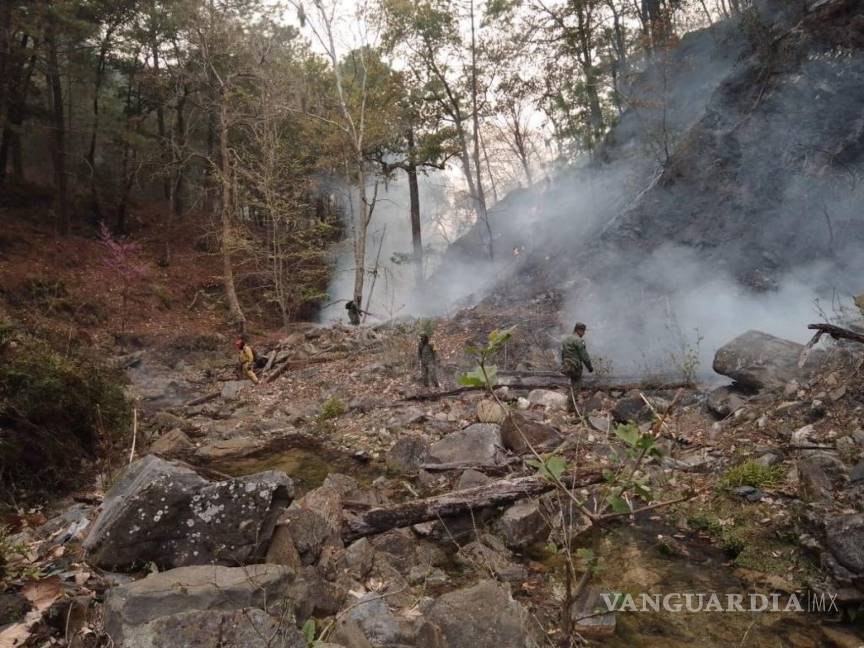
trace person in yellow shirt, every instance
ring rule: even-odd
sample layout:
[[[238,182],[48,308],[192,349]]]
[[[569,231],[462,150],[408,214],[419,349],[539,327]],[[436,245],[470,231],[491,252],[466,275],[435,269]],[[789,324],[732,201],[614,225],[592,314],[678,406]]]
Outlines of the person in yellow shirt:
[[[236,340],[235,345],[240,353],[240,360],[243,373],[247,377],[255,384],[259,384],[259,380],[254,371],[255,356],[254,351],[245,338],[241,337]]]

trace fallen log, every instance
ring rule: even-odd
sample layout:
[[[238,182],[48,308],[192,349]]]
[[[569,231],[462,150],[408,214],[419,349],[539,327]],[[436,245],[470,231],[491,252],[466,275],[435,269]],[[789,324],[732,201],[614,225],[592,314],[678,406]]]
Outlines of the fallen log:
[[[541,495],[554,489],[555,485],[542,477],[528,476],[501,480],[473,488],[461,490],[427,498],[405,502],[394,506],[373,508],[356,516],[348,516],[343,527],[342,538],[347,543],[362,537],[379,534],[393,529],[406,527],[424,522],[462,515],[474,510],[507,504],[520,499]],[[602,482],[602,476],[596,472],[579,477],[563,479],[569,487],[580,488]]]
[[[215,399],[221,395],[221,390],[217,390],[206,394],[196,398],[184,404],[184,407],[190,407],[200,405],[206,403]]]
[[[309,365],[331,362],[344,359],[348,357],[349,353],[337,353],[326,356],[314,357],[302,360],[287,361],[280,365],[273,373],[266,377],[266,382],[272,383],[289,369],[302,369]]]
[[[577,391],[618,391],[627,392],[635,389],[642,390],[670,391],[680,389],[689,389],[694,387],[691,382],[684,380],[678,380],[665,382],[647,379],[642,381],[626,382],[586,381],[582,383]],[[563,376],[558,379],[553,379],[542,382],[526,381],[525,382],[507,379],[498,381],[495,388],[507,387],[513,390],[554,389],[565,387],[569,388],[569,379]],[[469,392],[486,389],[486,387],[461,387],[445,391],[420,393],[403,398],[402,401],[423,401],[436,400]]]
[[[836,340],[840,339],[844,339],[864,344],[864,335],[844,328],[833,325],[821,323],[822,324],[809,324],[808,329],[817,331],[815,338],[817,342],[819,337],[823,334],[827,334]]]

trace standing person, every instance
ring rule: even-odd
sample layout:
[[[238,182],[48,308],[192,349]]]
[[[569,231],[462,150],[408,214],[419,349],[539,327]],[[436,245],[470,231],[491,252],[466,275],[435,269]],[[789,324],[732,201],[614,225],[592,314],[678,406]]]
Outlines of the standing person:
[[[347,302],[345,307],[348,313],[349,322],[354,326],[359,326],[361,322],[360,316],[362,312],[358,304],[355,301],[351,300]]]
[[[436,387],[440,387],[437,375],[437,355],[435,350],[430,341],[430,335],[424,332],[420,336],[418,355],[421,366],[421,381],[424,387],[429,387],[433,385]]]
[[[254,371],[255,356],[254,351],[242,335],[235,343],[235,347],[239,350],[241,367],[243,374],[257,386],[260,382]]]
[[[562,342],[561,353],[561,372],[570,379],[572,389],[577,389],[582,379],[583,365],[589,372],[593,373],[593,366],[587,350],[584,338],[587,328],[584,323],[576,322],[572,334],[565,337]]]

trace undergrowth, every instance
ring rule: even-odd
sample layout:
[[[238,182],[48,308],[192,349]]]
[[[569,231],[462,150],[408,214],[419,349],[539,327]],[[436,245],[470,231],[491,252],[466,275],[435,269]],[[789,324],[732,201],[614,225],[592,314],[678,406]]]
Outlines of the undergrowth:
[[[0,324],[0,492],[0,496],[7,497],[22,489],[51,490],[77,483],[82,477],[82,461],[103,457],[124,442],[130,428],[130,408],[125,397],[118,372],[103,365],[97,352],[91,348],[78,350],[59,350],[44,340],[17,330],[9,322]]]
[[[721,480],[721,485],[728,488],[743,486],[749,486],[757,488],[772,487],[777,485],[783,480],[783,468],[778,466],[770,467],[762,464],[755,460],[749,460],[728,470]]]

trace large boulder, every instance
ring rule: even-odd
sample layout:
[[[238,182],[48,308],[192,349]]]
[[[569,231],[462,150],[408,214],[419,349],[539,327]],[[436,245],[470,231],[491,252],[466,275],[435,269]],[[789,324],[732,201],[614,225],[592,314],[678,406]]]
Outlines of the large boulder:
[[[426,622],[420,627],[416,643],[417,648],[529,648],[537,645],[533,635],[532,627],[533,622],[521,604],[513,599],[508,588],[490,580],[484,580],[475,586],[443,595],[432,604],[426,615]]]
[[[562,438],[559,432],[552,426],[533,421],[520,413],[513,412],[506,419],[501,428],[502,443],[505,448],[518,455],[529,453],[531,447],[539,451],[545,450],[560,443]]]
[[[491,466],[498,464],[501,454],[500,450],[502,445],[501,430],[498,425],[478,423],[456,432],[450,434],[430,447],[430,460],[437,463]]]
[[[819,365],[821,354],[810,353],[803,369],[798,366],[801,355],[805,348],[803,345],[758,331],[750,330],[718,349],[715,355],[713,366],[714,371],[731,378],[739,385],[747,389],[781,388],[792,380],[806,376],[810,369]]]
[[[129,569],[151,561],[161,569],[193,565],[217,564],[230,565],[244,564],[264,556],[279,515],[290,502],[293,492],[293,483],[284,473],[270,471],[246,477],[211,483],[187,468],[150,456],[131,464],[106,496],[100,515],[92,526],[84,544],[90,563],[106,569]]]
[[[294,571],[276,565],[251,565],[246,567],[198,566],[181,568],[152,574],[143,579],[115,587],[109,591],[104,608],[104,628],[118,646],[145,646],[144,637],[154,628],[153,623],[161,619],[160,627],[174,626],[178,628],[187,626],[188,616],[170,623],[165,620],[180,614],[215,612],[227,613],[252,608],[277,616],[283,613],[289,590],[295,578]],[[199,615],[195,619],[203,624],[206,620],[215,616]],[[169,645],[196,645],[180,641]]]
[[[825,546],[827,550],[822,555],[822,568],[830,574],[838,588],[840,599],[851,602],[864,602],[864,513],[852,513],[838,515],[828,519],[825,524]]]

